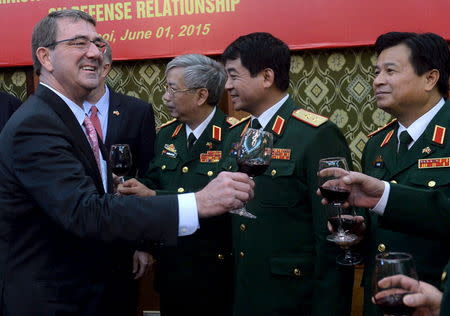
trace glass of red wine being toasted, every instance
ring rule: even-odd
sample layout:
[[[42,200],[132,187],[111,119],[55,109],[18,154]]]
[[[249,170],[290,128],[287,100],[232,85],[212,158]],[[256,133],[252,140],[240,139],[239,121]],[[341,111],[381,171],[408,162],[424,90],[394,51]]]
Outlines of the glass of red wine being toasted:
[[[333,229],[333,233],[327,236],[327,240],[335,243],[345,250],[345,254],[337,256],[336,261],[338,264],[350,266],[358,264],[362,262],[362,257],[358,254],[352,252],[350,246],[359,238],[353,232],[358,224],[355,219],[356,215],[353,208],[343,209],[342,205],[346,200],[350,193],[346,188],[342,186],[339,178],[334,176],[319,177],[318,182],[321,193],[330,203],[327,209],[328,213],[328,220]],[[348,165],[345,157],[332,157],[319,160],[319,171],[323,169],[335,167],[348,170]]]
[[[124,176],[127,175],[131,168],[132,164],[132,157],[130,148],[128,144],[112,144],[110,150],[110,155],[109,159],[112,172],[119,177],[119,183],[124,183]]]
[[[376,255],[375,269],[373,277],[373,290],[375,303],[385,315],[402,316],[411,315],[415,309],[404,305],[403,301],[403,297],[408,294],[413,294],[410,290],[403,289],[400,285],[387,288],[380,288],[377,282],[386,277],[402,274],[414,279],[418,280],[418,276],[415,267],[413,259],[411,255],[407,253],[395,252],[389,252]],[[417,286],[419,286],[419,282],[417,281]]]
[[[246,132],[242,137],[237,150],[236,160],[239,167],[239,171],[247,174],[252,178],[263,174],[269,165],[272,154],[273,136],[271,133],[258,129],[248,128]],[[247,211],[245,204],[241,209],[231,211],[231,213],[250,218],[256,218],[255,215]]]

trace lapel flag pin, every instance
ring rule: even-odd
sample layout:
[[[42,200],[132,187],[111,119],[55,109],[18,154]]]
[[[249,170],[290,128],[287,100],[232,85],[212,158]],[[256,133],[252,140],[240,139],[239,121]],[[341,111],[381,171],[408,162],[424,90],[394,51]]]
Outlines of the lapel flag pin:
[[[422,149],[422,153],[430,154],[431,152],[431,148],[428,146]]]
[[[117,116],[121,115],[120,114],[120,112],[116,110],[112,112],[114,113],[113,114]]]

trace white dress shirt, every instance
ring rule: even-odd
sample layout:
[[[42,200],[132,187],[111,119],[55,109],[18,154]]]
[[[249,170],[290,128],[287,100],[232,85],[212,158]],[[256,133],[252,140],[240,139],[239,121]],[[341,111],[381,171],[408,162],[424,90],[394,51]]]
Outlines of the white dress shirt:
[[[264,112],[258,117],[256,117],[252,115],[251,120],[255,118],[257,118],[262,127],[263,130],[275,114],[281,107],[288,98],[290,94],[288,94],[285,96],[279,101]]]

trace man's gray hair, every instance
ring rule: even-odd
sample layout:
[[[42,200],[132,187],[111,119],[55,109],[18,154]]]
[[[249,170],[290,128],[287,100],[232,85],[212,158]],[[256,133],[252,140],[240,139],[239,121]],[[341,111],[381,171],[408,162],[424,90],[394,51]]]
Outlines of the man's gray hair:
[[[96,26],[96,21],[88,14],[82,11],[76,10],[62,10],[60,11],[55,11],[50,13],[37,24],[34,28],[32,35],[32,54],[34,70],[37,75],[40,75],[42,66],[37,57],[36,52],[39,47],[48,47],[56,41],[58,26],[56,21],[60,19],[67,18],[72,19],[74,23],[80,20],[83,20]]]
[[[103,40],[106,46],[105,52],[103,54],[103,59],[104,63],[106,60],[110,65],[112,62],[112,51],[109,42],[105,40]]]
[[[184,68],[184,79],[187,88],[207,88],[209,95],[206,102],[210,105],[215,106],[219,104],[221,96],[222,96],[227,76],[224,68],[222,64],[206,56],[198,54],[185,54],[187,55],[182,55],[175,58],[168,63],[165,73],[176,67],[180,67]]]

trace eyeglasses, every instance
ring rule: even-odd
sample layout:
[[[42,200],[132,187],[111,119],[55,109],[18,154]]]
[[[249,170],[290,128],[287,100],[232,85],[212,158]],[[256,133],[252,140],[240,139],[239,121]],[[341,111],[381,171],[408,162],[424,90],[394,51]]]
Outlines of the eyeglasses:
[[[97,47],[99,51],[103,54],[105,53],[107,47],[105,42],[102,39],[98,38],[91,40],[84,36],[78,36],[73,38],[56,41],[50,44],[45,46],[46,47],[54,47],[59,44],[62,43],[66,42],[69,46],[77,48],[84,52],[88,51],[91,43],[92,43]]]
[[[203,87],[197,87],[181,89],[175,89],[169,85],[166,84],[165,87],[165,91],[169,93],[170,96],[174,96],[176,92],[185,92],[202,88]]]

